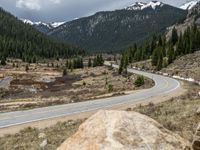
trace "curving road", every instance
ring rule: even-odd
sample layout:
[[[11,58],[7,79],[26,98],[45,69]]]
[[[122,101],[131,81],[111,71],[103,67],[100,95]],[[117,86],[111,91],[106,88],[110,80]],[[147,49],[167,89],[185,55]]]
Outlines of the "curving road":
[[[174,91],[180,86],[180,84],[177,80],[159,75],[154,74],[136,70],[132,69],[128,69],[128,72],[137,74],[142,75],[149,78],[154,80],[155,84],[153,88],[145,90],[143,90],[134,94],[116,97],[105,98],[83,102],[70,104],[60,105],[41,108],[33,109],[32,110],[20,111],[5,113],[0,113],[0,129],[17,125],[39,121],[58,117],[67,116],[75,114],[97,110],[99,109],[110,108],[110,107],[132,103],[140,101],[143,101],[148,98],[160,95]],[[113,65],[114,69],[119,67],[117,65]],[[107,61],[104,65],[110,65]]]

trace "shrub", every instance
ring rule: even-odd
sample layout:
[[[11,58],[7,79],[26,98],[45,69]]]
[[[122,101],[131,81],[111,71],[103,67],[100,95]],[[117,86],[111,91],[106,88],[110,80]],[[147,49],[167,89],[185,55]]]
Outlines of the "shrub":
[[[29,71],[29,67],[30,66],[26,65],[25,70],[27,73]]]
[[[108,87],[108,91],[109,93],[113,91],[113,85],[109,84]]]
[[[67,75],[67,71],[66,67],[63,71],[63,76],[66,76]]]
[[[86,82],[84,80],[83,82],[83,86],[86,86]]]
[[[6,59],[4,57],[1,59],[1,63],[0,64],[3,66],[7,65],[6,64]]]
[[[136,87],[140,87],[140,86],[144,85],[144,77],[143,76],[139,76],[138,78],[137,76],[136,82],[135,80],[134,84]]]

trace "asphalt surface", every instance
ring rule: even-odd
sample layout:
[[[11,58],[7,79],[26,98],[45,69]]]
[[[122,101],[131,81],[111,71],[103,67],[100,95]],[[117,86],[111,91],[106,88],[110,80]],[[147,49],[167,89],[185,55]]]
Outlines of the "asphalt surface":
[[[4,128],[27,123],[49,119],[60,117],[68,116],[96,110],[101,109],[109,108],[122,105],[142,101],[140,102],[144,101],[149,98],[164,94],[169,93],[176,90],[180,85],[180,84],[177,80],[167,77],[155,74],[145,72],[132,69],[128,69],[128,72],[137,74],[142,75],[149,78],[154,80],[155,84],[153,88],[140,91],[133,94],[115,97],[105,98],[100,99],[96,100],[92,100],[84,102],[69,104],[53,106],[23,111],[10,112],[6,113],[0,113],[0,128]],[[113,65],[114,69],[119,67],[117,65]],[[107,65],[109,65],[108,62]]]

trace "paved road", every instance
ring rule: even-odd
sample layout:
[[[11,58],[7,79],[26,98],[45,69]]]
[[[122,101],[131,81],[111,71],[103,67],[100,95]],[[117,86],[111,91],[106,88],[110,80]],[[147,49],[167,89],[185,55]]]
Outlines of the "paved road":
[[[123,96],[106,98],[90,101],[77,103],[61,105],[42,108],[39,108],[30,110],[13,112],[5,113],[0,113],[0,128],[4,128],[12,126],[17,125],[34,122],[35,121],[39,121],[43,120],[48,119],[65,116],[82,113],[83,112],[87,112],[100,109],[107,108],[124,104],[135,103],[133,102],[143,101],[148,98],[164,94],[165,93],[169,93],[176,90],[180,85],[180,84],[177,80],[170,78],[154,74],[136,70],[132,69],[128,69],[128,72],[142,75],[152,79],[155,81],[155,85],[152,89],[143,90],[134,94],[127,95]],[[117,65],[113,65],[113,67],[117,68],[118,66]]]

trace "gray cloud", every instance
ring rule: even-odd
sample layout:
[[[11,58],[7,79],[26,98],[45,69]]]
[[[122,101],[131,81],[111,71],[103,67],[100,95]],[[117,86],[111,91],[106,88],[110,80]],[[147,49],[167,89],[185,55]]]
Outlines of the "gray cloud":
[[[0,6],[9,11],[15,15],[20,18],[24,18],[29,19],[35,21],[42,21],[46,22],[61,21],[67,21],[72,20],[72,19],[90,15],[98,11],[107,10],[111,10],[120,9],[125,7],[137,1],[142,1],[140,0],[0,0]],[[160,0],[163,2],[172,5],[177,6],[179,6],[188,0]],[[142,0],[146,2],[150,0]]]
[[[41,9],[40,2],[39,0],[18,0],[16,3],[16,7],[19,8],[23,8],[33,10],[40,10]]]

